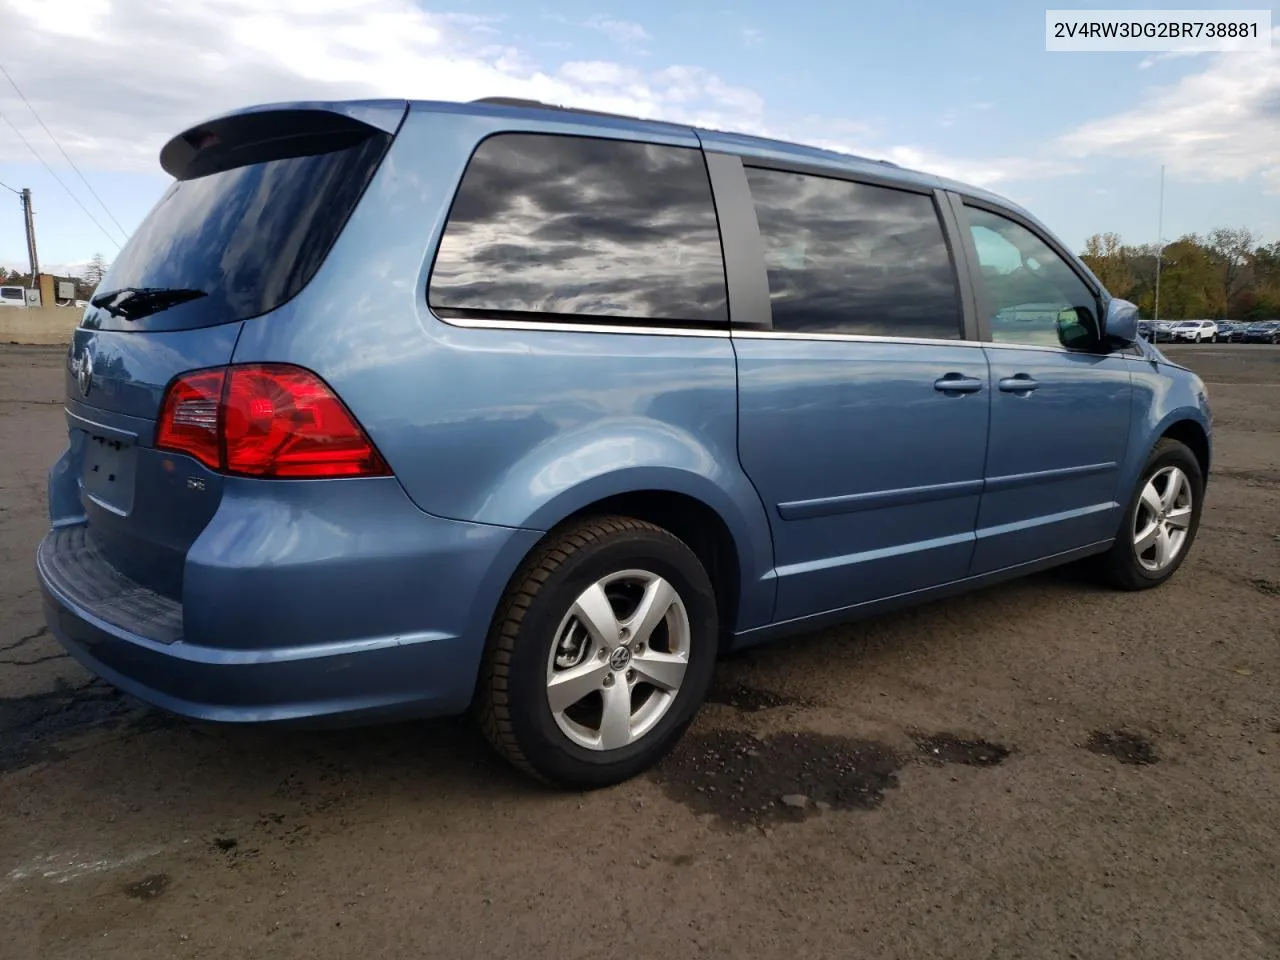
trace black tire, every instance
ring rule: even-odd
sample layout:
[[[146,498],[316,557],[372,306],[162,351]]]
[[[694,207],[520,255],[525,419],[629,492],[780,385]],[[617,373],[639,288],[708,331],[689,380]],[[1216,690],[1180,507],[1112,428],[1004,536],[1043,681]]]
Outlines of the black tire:
[[[1168,580],[1180,567],[1193,547],[1203,508],[1204,481],[1199,462],[1189,448],[1180,442],[1163,437],[1155,446],[1144,465],[1126,508],[1114,543],[1108,552],[1097,558],[1097,570],[1106,582],[1119,589],[1134,591],[1156,587]],[[1168,466],[1178,466],[1186,476],[1192,492],[1192,512],[1186,538],[1179,553],[1169,565],[1158,572],[1149,571],[1139,563],[1132,536],[1142,492],[1149,481],[1156,473]]]
[[[577,789],[595,789],[631,779],[660,760],[679,739],[703,703],[712,678],[718,648],[718,617],[713,585],[698,558],[682,541],[660,527],[628,517],[600,517],[584,520],[550,534],[518,570],[501,601],[489,633],[477,691],[476,710],[482,731],[496,750],[519,769],[549,784]],[[669,707],[653,727],[629,745],[612,750],[592,750],[573,741],[557,725],[547,696],[547,673],[557,629],[582,591],[609,574],[639,568],[666,579],[684,604],[690,629],[688,667]]]

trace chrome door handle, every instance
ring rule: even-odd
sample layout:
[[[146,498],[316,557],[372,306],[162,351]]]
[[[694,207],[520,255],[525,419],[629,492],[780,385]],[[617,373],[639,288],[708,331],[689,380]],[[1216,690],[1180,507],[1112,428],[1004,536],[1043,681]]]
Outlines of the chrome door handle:
[[[1028,393],[1038,388],[1039,382],[1026,374],[1019,374],[999,380],[998,385],[1000,391],[1014,393]]]
[[[959,373],[951,372],[934,381],[934,389],[947,394],[963,394],[980,392],[984,384],[983,380],[966,376]]]

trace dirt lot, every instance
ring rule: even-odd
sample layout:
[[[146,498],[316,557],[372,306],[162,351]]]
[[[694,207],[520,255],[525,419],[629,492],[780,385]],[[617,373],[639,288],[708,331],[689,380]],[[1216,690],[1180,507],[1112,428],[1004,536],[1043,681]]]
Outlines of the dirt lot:
[[[1118,596],[1060,572],[757,651],[721,664],[717,692],[682,748],[657,775],[586,797],[548,792],[507,771],[461,721],[329,733],[213,728],[167,718],[116,695],[61,655],[43,629],[31,556],[45,527],[44,472],[63,445],[59,351],[0,347],[0,951],[9,960],[40,958],[614,957],[1065,958],[1276,958],[1280,949],[1280,351],[1265,346],[1173,347],[1208,379],[1217,419],[1217,462],[1200,537],[1189,562],[1163,590]]]

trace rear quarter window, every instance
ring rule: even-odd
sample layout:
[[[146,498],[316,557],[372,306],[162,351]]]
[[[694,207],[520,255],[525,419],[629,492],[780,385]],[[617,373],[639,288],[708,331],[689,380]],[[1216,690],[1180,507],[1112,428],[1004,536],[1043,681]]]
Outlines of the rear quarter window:
[[[502,134],[487,139],[477,147],[459,186],[434,264],[429,291],[430,306],[444,318],[487,315],[516,319],[708,326],[727,325],[727,299],[718,227],[705,160],[697,149],[593,138],[531,134]]]

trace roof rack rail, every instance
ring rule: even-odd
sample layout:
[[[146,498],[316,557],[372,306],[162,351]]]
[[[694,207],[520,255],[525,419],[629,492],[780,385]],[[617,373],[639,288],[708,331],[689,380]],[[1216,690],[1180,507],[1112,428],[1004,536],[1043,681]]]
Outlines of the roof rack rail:
[[[476,104],[530,108],[548,110],[654,123],[671,123],[668,121],[650,120],[632,115],[621,114],[584,108],[553,104],[531,99],[512,97],[495,96],[475,99],[469,102]],[[853,159],[899,168],[899,164],[891,161],[852,154],[843,154]],[[772,138],[756,137],[756,139],[767,140],[791,146],[804,146]]]
[[[530,108],[589,115],[644,122],[659,123],[670,123],[666,121],[651,120],[636,116],[548,103],[536,100],[521,98],[496,96],[476,99],[469,102],[476,104]]]

